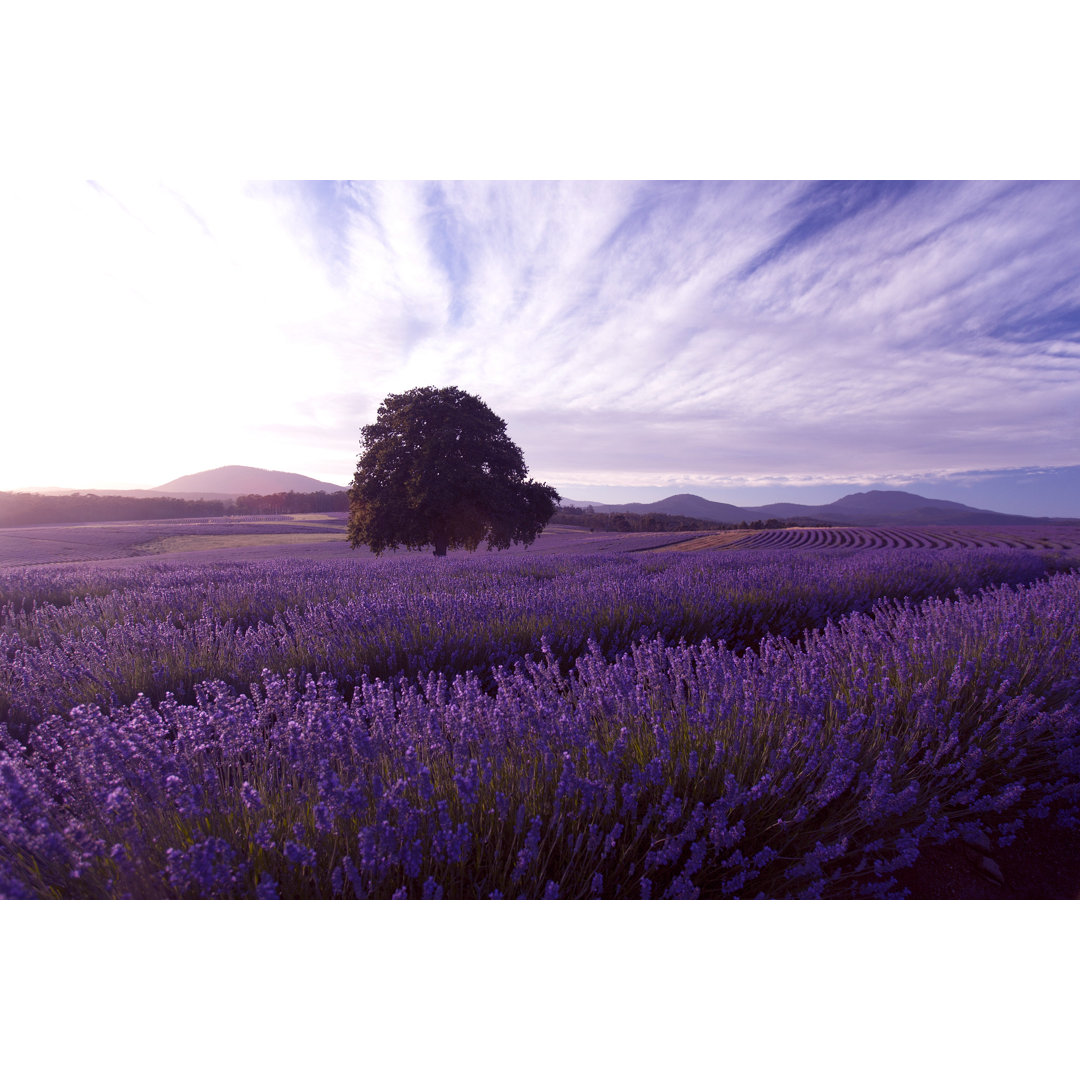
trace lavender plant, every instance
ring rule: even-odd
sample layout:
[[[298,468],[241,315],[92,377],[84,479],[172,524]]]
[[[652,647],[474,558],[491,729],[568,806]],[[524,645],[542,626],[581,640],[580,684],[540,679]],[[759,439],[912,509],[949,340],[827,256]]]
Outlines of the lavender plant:
[[[754,649],[734,650],[714,641],[672,642],[655,633],[614,657],[595,639],[567,666],[544,639],[535,654],[494,668],[486,685],[476,672],[361,675],[350,697],[333,674],[263,671],[245,694],[219,679],[197,683],[190,704],[170,694],[41,718],[24,743],[6,734],[0,752],[0,891],[9,896],[168,897],[632,898],[894,896],[896,870],[913,862],[921,846],[981,825],[1007,842],[1027,815],[1073,814],[1080,776],[1080,576],[1073,572],[1025,586],[998,585],[973,596],[874,602],[870,610],[827,621],[800,637],[770,635]],[[665,564],[642,561],[642,576],[662,579]],[[707,560],[687,571],[708,574]]]
[[[42,718],[87,703],[109,708],[134,702],[141,693],[157,703],[167,694],[191,704],[195,684],[215,678],[244,689],[265,670],[328,673],[348,700],[359,679],[477,671],[490,688],[489,671],[539,649],[540,637],[565,668],[593,642],[609,659],[639,640],[722,640],[736,650],[754,646],[767,634],[792,637],[853,611],[868,611],[880,597],[926,598],[1001,582],[1029,582],[1047,572],[1043,557],[1029,553],[883,551],[852,553],[671,553],[460,560],[438,568],[418,559],[386,565],[282,561],[202,567],[12,573],[6,584],[9,600],[0,607],[0,719],[22,738]]]

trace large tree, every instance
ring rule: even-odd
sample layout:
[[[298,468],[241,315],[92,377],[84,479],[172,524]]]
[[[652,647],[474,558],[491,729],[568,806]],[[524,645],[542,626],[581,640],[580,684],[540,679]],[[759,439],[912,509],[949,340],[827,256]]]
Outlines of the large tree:
[[[377,555],[388,548],[420,549],[431,544],[437,557],[456,547],[473,551],[484,540],[490,549],[506,549],[513,543],[530,544],[552,517],[560,497],[553,487],[529,480],[520,449],[506,436],[506,425],[482,400],[455,387],[437,388],[428,386],[388,396],[379,407],[376,422],[362,428],[361,453],[349,494],[348,538],[352,546],[367,545]]]

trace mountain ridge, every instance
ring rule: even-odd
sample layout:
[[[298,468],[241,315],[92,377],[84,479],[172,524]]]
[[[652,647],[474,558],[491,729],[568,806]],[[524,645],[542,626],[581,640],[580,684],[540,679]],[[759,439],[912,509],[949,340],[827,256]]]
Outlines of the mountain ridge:
[[[820,524],[877,526],[990,525],[1029,525],[1076,522],[1080,519],[1063,516],[1034,516],[979,509],[960,502],[930,498],[907,491],[873,489],[844,495],[831,503],[814,505],[784,502],[745,507],[714,501],[689,493],[676,494],[651,503],[634,502],[618,504],[569,499],[562,500],[564,507],[588,507],[607,513],[661,513],[698,518],[728,525],[773,519]],[[231,465],[185,475],[150,489],[48,489],[49,493],[68,494],[78,491],[87,494],[139,497],[158,497],[165,495],[192,500],[232,500],[241,495],[270,495],[291,490],[299,493],[348,491],[346,487],[301,474],[246,466]]]
[[[257,468],[248,466],[226,466],[182,476],[153,488],[131,489],[104,489],[85,487],[27,487],[18,489],[17,494],[65,495],[75,494],[137,498],[170,497],[191,500],[219,500],[229,502],[242,495],[271,495],[283,492],[309,493],[322,492],[329,493],[347,491],[347,487],[316,479],[302,474]]]
[[[230,465],[182,476],[149,490],[162,494],[183,494],[202,491],[211,491],[223,495],[271,495],[279,492],[294,491],[299,493],[343,491],[348,489],[342,486],[318,480],[302,474],[264,469],[248,466]]]
[[[930,499],[909,492],[872,490],[846,495],[830,504],[816,505],[777,503],[754,507],[739,507],[732,504],[715,502],[687,493],[667,497],[652,503],[605,504],[580,500],[564,500],[564,505],[581,507],[592,506],[595,510],[607,513],[663,513],[693,517],[729,525],[757,520],[780,519],[807,519],[839,525],[892,526],[1044,524],[1077,520],[1063,517],[1036,517],[983,510],[948,500]]]

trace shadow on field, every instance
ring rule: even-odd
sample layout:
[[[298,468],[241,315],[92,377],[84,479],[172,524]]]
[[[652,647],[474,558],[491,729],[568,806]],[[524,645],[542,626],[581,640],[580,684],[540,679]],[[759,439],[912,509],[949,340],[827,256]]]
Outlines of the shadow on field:
[[[989,851],[979,851],[958,840],[925,851],[913,868],[895,873],[899,884],[909,889],[911,899],[934,900],[1034,900],[1043,899],[1080,900],[1080,828],[1065,828],[1051,824],[1049,820],[1034,820],[1028,822],[1011,845],[1004,847],[993,845]]]

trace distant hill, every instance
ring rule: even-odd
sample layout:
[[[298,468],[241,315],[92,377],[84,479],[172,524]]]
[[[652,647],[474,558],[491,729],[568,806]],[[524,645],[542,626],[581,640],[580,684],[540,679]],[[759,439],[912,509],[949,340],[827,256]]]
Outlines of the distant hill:
[[[873,490],[868,492],[849,495],[819,509],[843,520],[861,523],[871,518],[883,525],[897,520],[907,524],[947,524],[954,525],[1023,523],[1038,519],[973,508],[959,502],[926,498],[909,492]]]
[[[246,494],[265,495],[291,491],[302,493],[345,491],[345,487],[298,474],[236,465],[217,468],[183,476],[152,489],[156,493],[187,495],[191,493],[213,493],[217,495],[242,495]]]
[[[986,470],[955,474],[935,480],[918,481],[905,486],[905,490],[933,499],[960,500],[967,504],[968,498],[976,499],[976,504],[996,507],[999,511],[1016,514],[1075,518],[1080,515],[1080,465],[1066,466],[1013,468],[995,471]]]
[[[692,494],[681,494],[665,498],[653,503],[632,503],[616,505],[607,505],[601,508],[607,511],[638,513],[654,512],[699,518],[725,523],[735,524],[746,519],[746,512],[738,507],[731,504],[710,501]]]
[[[348,491],[346,487],[300,474],[243,466],[227,466],[180,477],[152,489],[113,489],[41,487],[21,489],[21,492],[54,495],[69,495],[75,493],[102,496],[119,496],[129,498],[159,498],[164,496],[189,500],[222,500],[231,503],[240,495],[272,495],[289,491],[306,494],[320,492],[330,493]]]
[[[726,524],[773,519],[787,520],[801,519],[840,524],[871,526],[992,525],[1027,524],[1069,519],[1040,518],[982,510],[951,501],[925,498],[909,492],[874,490],[848,495],[826,505],[807,505],[792,503],[778,503],[754,507],[738,507],[731,504],[714,502],[692,494],[680,494],[651,503],[603,504],[574,501],[574,505],[593,505],[597,510],[643,514],[654,512],[695,517]]]

